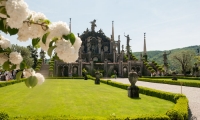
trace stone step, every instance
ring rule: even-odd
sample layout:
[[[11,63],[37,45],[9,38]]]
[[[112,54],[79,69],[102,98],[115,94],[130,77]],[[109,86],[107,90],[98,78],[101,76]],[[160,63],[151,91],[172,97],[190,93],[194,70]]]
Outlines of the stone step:
[[[49,75],[49,65],[47,64],[43,64],[41,67],[40,71],[37,72],[40,73],[45,77],[48,77]]]

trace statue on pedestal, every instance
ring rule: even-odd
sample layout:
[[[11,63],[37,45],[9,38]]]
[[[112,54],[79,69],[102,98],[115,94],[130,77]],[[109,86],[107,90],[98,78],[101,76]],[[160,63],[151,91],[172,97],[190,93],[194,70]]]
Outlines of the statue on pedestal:
[[[128,77],[129,81],[131,84],[130,88],[129,86],[128,89],[128,97],[133,98],[139,98],[139,88],[134,84],[137,82],[138,78],[138,74],[136,72],[132,71],[130,73],[129,71]]]
[[[102,74],[98,71],[96,71],[95,74],[96,75],[95,84],[100,84],[100,74]]]

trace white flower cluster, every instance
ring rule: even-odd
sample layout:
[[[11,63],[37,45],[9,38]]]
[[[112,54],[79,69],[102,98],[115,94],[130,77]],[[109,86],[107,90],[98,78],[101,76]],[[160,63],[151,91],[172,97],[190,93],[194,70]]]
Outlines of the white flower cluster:
[[[69,26],[64,22],[60,21],[58,22],[54,22],[51,24],[49,26],[48,32],[50,32],[50,33],[47,38],[46,43],[47,44],[42,43],[42,41],[39,42],[41,48],[45,51],[47,51],[49,48],[49,44],[53,38],[58,37],[56,38],[60,38],[63,36],[61,35],[66,35],[70,33],[70,31]]]
[[[57,48],[56,46],[55,51],[60,59],[67,63],[70,63],[76,61],[78,59],[78,55],[79,49],[81,45],[82,42],[80,38],[76,36],[75,35],[76,39],[74,44],[73,47],[71,43],[68,39],[67,41],[62,39],[57,41],[56,44]]]
[[[23,25],[23,21],[26,20],[29,14],[28,5],[23,1],[25,0],[7,0],[5,7],[8,15],[11,17],[9,18],[7,18],[7,22],[10,27],[13,28],[19,28]]]
[[[23,72],[24,77],[27,78],[31,76],[35,76],[36,77],[38,81],[37,84],[40,85],[45,81],[45,79],[42,74],[38,73],[34,73],[36,72],[32,69],[25,69]]]
[[[9,59],[11,63],[16,64],[16,65],[21,63],[23,60],[23,59],[20,53],[16,52],[11,52],[9,56]]]
[[[0,47],[3,49],[5,49],[9,47],[10,48],[11,48],[11,44],[10,41],[2,36],[0,36]]]
[[[0,65],[3,65],[5,61],[6,62],[8,59],[8,57],[2,53],[0,53]]]
[[[37,37],[42,38],[42,37],[45,33],[45,29],[46,30],[43,26],[40,25],[42,20],[43,20],[47,19],[45,15],[44,14],[39,12],[37,13],[33,11],[31,13],[31,19],[29,19],[35,22],[35,23],[39,23],[37,24],[32,24],[25,22],[24,22],[22,27],[20,29],[19,27],[18,36],[18,40],[23,41],[27,41],[30,37],[30,39],[37,38]]]

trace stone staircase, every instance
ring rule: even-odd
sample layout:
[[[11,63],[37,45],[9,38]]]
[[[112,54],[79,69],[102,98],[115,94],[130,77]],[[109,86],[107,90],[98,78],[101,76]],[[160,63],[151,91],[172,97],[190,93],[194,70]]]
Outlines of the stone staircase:
[[[49,76],[49,64],[42,64],[41,67],[40,71],[37,72],[40,73],[45,77],[45,78]]]

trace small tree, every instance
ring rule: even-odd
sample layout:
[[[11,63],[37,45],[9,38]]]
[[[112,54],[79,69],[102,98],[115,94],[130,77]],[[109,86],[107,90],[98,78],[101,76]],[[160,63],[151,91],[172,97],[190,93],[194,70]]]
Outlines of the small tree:
[[[176,65],[177,63],[180,67],[181,65],[182,72],[186,77],[186,72],[192,68],[194,58],[193,60],[193,58],[195,55],[194,51],[183,50],[183,51],[176,53],[173,55],[173,59],[176,61]]]

